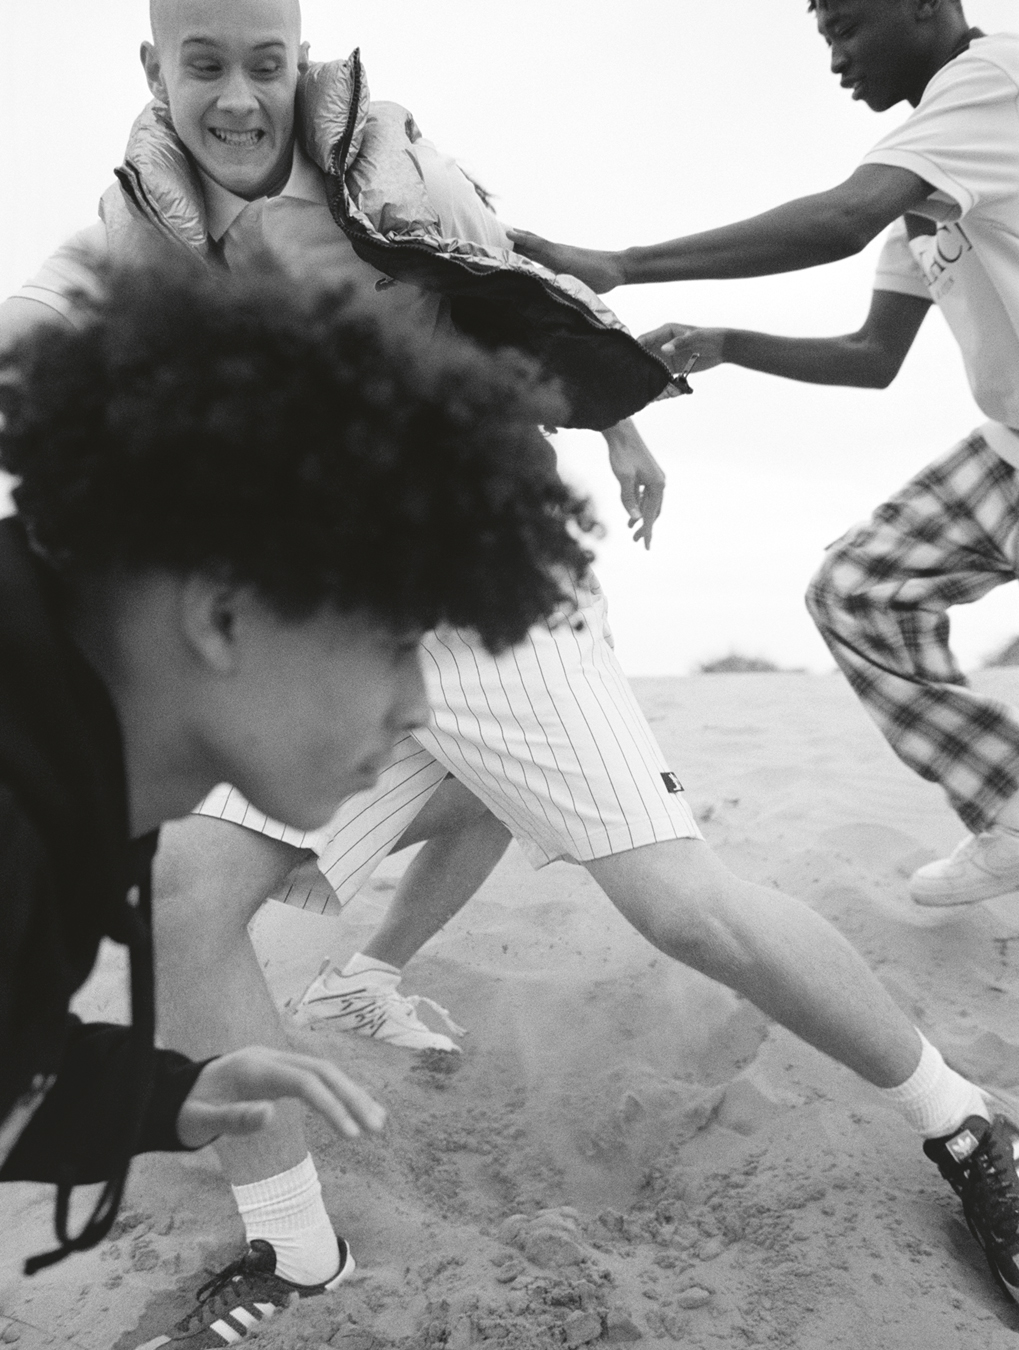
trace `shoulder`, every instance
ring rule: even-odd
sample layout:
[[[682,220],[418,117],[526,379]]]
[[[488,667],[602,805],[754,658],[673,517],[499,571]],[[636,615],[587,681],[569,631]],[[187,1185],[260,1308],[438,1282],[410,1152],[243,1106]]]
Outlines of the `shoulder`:
[[[931,80],[916,111],[921,113],[929,104],[955,98],[970,101],[984,89],[988,97],[1001,92],[1019,94],[1019,33],[1000,33],[976,39],[966,51],[943,67]]]
[[[94,268],[107,254],[107,231],[102,221],[98,220],[91,225],[77,232],[57,248],[11,298],[36,302],[64,318],[72,319],[75,295],[90,292],[94,286]]]

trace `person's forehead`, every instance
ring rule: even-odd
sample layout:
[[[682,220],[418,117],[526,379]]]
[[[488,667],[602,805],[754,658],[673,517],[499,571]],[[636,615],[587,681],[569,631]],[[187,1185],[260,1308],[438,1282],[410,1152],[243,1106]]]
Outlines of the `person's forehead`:
[[[262,46],[272,43],[294,45],[300,41],[300,9],[298,0],[153,0],[151,7],[153,35],[157,45],[179,46],[187,42],[226,42]]]
[[[887,14],[889,10],[901,8],[900,0],[817,0],[817,16],[818,24],[822,31],[832,26],[849,21],[858,22],[865,19],[877,18]]]

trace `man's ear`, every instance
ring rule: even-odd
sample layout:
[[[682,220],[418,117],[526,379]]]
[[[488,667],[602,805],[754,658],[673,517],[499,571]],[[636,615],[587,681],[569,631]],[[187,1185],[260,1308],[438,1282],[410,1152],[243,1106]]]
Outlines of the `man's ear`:
[[[309,67],[310,61],[310,46],[309,42],[305,41],[300,44],[298,58],[298,69],[301,74],[305,73]]]
[[[154,97],[164,103],[168,103],[168,97],[164,79],[162,74],[161,65],[154,43],[146,41],[141,44],[140,55],[141,61],[149,88]]]
[[[239,662],[239,621],[242,602],[238,589],[212,577],[196,574],[184,579],[180,585],[178,609],[183,639],[194,660],[212,675],[228,677],[236,672]]]

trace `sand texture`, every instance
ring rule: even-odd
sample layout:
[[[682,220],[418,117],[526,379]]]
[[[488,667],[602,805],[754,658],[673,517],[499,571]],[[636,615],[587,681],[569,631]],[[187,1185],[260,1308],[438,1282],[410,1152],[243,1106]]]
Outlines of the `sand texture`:
[[[629,928],[581,869],[560,864],[534,874],[514,848],[480,895],[408,968],[404,989],[433,995],[470,1029],[462,1059],[418,1056],[322,1030],[298,1036],[367,1084],[392,1111],[385,1136],[352,1146],[310,1130],[328,1205],[359,1260],[356,1280],[329,1299],[311,1300],[275,1318],[257,1338],[261,1350],[470,1350],[520,1350],[658,1342],[705,1350],[724,1345],[867,1350],[1005,1350],[1019,1344],[1019,1312],[993,1285],[952,1196],[905,1127],[871,1089],[770,1023],[746,1002],[660,956]],[[637,681],[638,695],[715,848],[737,872],[802,896],[856,944],[903,1007],[960,1068],[1003,1091],[1019,1086],[1019,983],[1011,953],[1019,937],[1019,900],[931,914],[911,906],[905,888],[910,870],[954,845],[961,830],[934,787],[919,782],[894,758],[838,676],[726,675]],[[236,1252],[241,1231],[213,1156],[146,1159],[137,1164],[113,1242],[28,1281],[17,1276],[17,1258],[49,1244],[46,1189],[10,1186],[0,1197],[0,1346],[72,1345],[80,1350],[131,1350],[187,1309],[186,1291]],[[299,993],[325,953],[344,958],[361,944],[382,912],[402,863],[393,859],[338,922],[270,905],[257,922],[258,946],[279,1001]],[[107,1011],[118,998],[115,961],[89,991],[90,1007]],[[1019,674],[995,670],[976,681],[1008,698],[1019,697]]]

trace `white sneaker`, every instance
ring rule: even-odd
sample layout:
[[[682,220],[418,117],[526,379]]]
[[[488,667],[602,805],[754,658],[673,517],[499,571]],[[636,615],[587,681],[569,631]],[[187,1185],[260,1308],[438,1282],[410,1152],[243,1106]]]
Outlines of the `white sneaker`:
[[[933,907],[971,904],[1019,891],[1019,831],[997,825],[984,832],[970,836],[959,844],[949,857],[924,865],[913,874],[910,880],[910,895],[918,905]]]
[[[420,995],[404,996],[397,992],[401,973],[375,968],[345,976],[328,958],[293,1009],[294,1018],[301,1026],[327,1019],[335,1029],[357,1033],[403,1048],[418,1050],[433,1049],[460,1054],[461,1047],[448,1036],[433,1032],[421,1021],[416,1010],[423,1003],[435,1011],[454,1035],[464,1035],[466,1030],[455,1023],[448,1012],[432,999]]]

